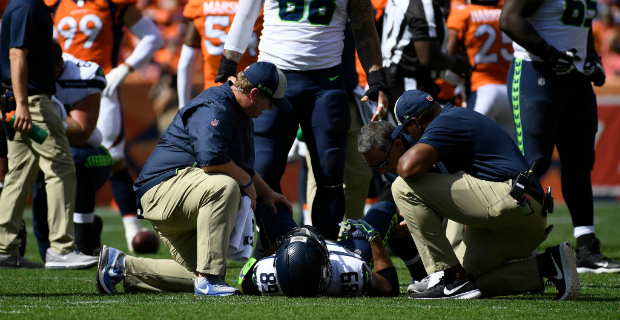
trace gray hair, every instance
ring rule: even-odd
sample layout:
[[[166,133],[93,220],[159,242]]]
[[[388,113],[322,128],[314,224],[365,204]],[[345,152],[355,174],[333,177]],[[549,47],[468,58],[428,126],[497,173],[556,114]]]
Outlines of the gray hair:
[[[375,122],[370,122],[362,127],[358,135],[358,152],[363,153],[369,152],[374,147],[384,152],[388,152],[391,150],[393,141],[391,137],[392,132],[395,130],[395,125],[387,121],[377,121]]]

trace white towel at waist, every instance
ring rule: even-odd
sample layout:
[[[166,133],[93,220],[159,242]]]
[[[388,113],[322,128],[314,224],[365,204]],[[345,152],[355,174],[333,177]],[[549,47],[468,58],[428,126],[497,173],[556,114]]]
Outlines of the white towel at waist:
[[[254,228],[254,222],[253,220],[254,214],[251,208],[251,201],[249,197],[244,195],[242,198],[242,209],[238,212],[234,228],[231,234],[227,257],[236,262],[246,263],[251,256],[253,248]]]

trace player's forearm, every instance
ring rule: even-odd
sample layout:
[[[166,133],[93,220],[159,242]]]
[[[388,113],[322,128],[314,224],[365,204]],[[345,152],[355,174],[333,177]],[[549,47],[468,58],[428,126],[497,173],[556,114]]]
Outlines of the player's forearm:
[[[164,43],[162,38],[154,23],[149,18],[143,17],[129,29],[132,33],[140,39],[140,40],[133,52],[124,62],[128,64],[134,69],[138,69],[151,59],[155,52],[163,47]]]
[[[11,48],[9,51],[10,66],[11,74],[11,83],[16,105],[23,107],[28,105],[27,82],[28,72],[27,59],[28,49],[18,48]]]
[[[542,0],[507,0],[502,10],[499,22],[499,28],[511,38],[515,42],[532,53],[536,45],[544,41],[544,40],[531,24],[527,21],[527,17],[533,13],[538,8],[542,2]]]
[[[191,66],[195,56],[197,50],[185,44],[184,44],[182,48],[178,64],[177,88],[179,104],[179,109],[183,107],[190,100],[192,83],[192,70]]]
[[[387,252],[383,243],[381,236],[377,236],[371,243],[371,248],[373,256],[374,261],[374,265],[376,272],[377,272],[386,268],[392,267],[394,266],[391,258]]]
[[[239,185],[241,187],[249,184],[252,178],[246,171],[237,166],[232,160],[222,165],[219,165],[202,167],[205,172],[210,173],[219,173],[227,175],[236,181]]]
[[[367,74],[372,71],[379,70],[382,66],[382,58],[379,37],[374,22],[374,10],[369,0],[351,0],[348,5],[348,9],[351,26],[354,37],[358,55],[361,63]]]
[[[228,33],[224,47],[224,58],[238,62],[249,45],[256,20],[260,13],[262,5],[262,1],[258,0],[240,0],[239,3],[238,8]]]
[[[259,175],[258,173],[255,173],[253,180],[255,185],[256,191],[259,195],[264,196],[274,192],[268,185]]]

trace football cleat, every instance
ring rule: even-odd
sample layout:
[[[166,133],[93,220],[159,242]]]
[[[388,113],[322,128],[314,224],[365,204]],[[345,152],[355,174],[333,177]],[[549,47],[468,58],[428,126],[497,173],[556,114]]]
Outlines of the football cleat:
[[[593,238],[589,245],[577,247],[577,271],[580,273],[620,273],[620,263],[612,260],[605,256],[600,251],[600,240],[597,238]]]

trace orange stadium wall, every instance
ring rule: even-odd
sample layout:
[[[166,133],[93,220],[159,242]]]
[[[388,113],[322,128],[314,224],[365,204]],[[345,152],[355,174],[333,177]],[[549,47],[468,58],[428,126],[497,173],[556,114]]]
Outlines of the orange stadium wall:
[[[620,80],[606,84],[603,88],[596,88],[599,106],[599,128],[596,140],[596,161],[592,175],[594,196],[620,198],[620,150],[619,146],[620,128]],[[146,98],[152,84],[145,82],[124,83],[121,88],[121,98],[125,117],[127,160],[134,179],[159,139],[156,127],[156,116],[150,103]],[[285,196],[292,202],[298,202],[297,183],[299,164],[295,162],[288,165],[282,184]],[[560,173],[559,160],[556,151],[551,168],[541,180],[543,187],[552,186],[554,196],[557,201],[563,201],[560,182]],[[109,182],[97,193],[97,205],[109,205],[112,199],[112,194]]]

